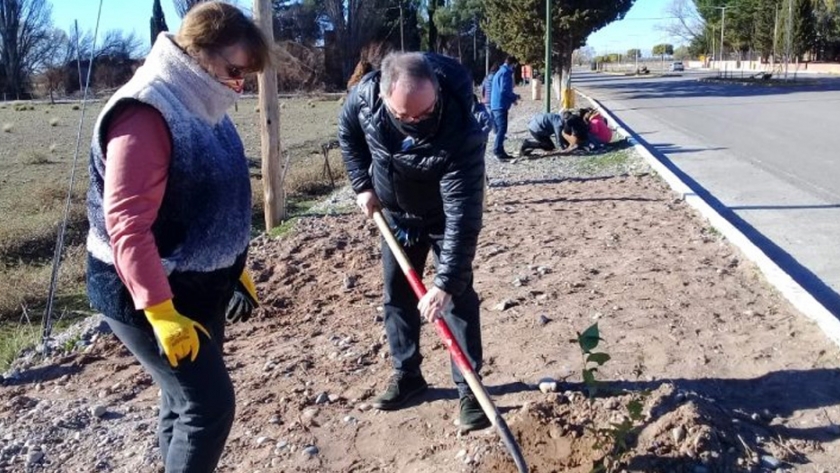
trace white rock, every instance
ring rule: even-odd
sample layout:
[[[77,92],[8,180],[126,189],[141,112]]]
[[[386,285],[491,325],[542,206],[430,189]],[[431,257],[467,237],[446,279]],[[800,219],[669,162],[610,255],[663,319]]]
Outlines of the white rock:
[[[105,406],[101,405],[97,405],[97,406],[92,407],[90,411],[93,416],[97,418],[102,418],[107,412],[107,410]]]
[[[371,407],[369,404],[365,403],[360,403],[357,407],[358,410],[362,412],[370,411]]]
[[[343,421],[346,423],[356,423],[357,421],[355,417],[351,416],[348,415],[343,418]]]
[[[281,423],[281,420],[279,416],[275,415],[270,418],[269,423],[272,424],[277,425]]]
[[[510,299],[506,299],[497,304],[494,308],[494,310],[499,311],[504,311],[508,309],[517,305],[516,302]]]
[[[540,381],[539,384],[539,389],[542,393],[546,394],[554,392],[557,392],[558,388],[558,384],[555,380],[546,378]]]
[[[28,453],[26,461],[27,461],[27,464],[32,464],[39,463],[44,457],[44,453],[40,451],[33,451]]]
[[[772,470],[775,470],[781,467],[782,463],[781,461],[772,456],[766,455],[761,457],[761,463],[766,467]]]
[[[307,424],[311,422],[319,413],[319,408],[309,408],[305,409],[301,415],[301,420]]]
[[[672,429],[671,433],[673,441],[677,444],[681,442],[685,437],[685,430],[683,426],[679,426],[673,429]]]
[[[456,454],[455,459],[459,459],[466,456],[467,455],[467,451],[466,449],[462,449]]]
[[[261,436],[256,439],[256,443],[258,446],[262,446],[267,443],[271,441],[272,441],[272,439],[268,437],[264,436]]]
[[[318,455],[319,451],[317,447],[313,445],[309,445],[304,448],[302,452],[304,456],[311,457]]]
[[[315,401],[316,404],[321,405],[325,404],[329,402],[329,396],[327,393],[323,392],[322,393],[318,395]]]

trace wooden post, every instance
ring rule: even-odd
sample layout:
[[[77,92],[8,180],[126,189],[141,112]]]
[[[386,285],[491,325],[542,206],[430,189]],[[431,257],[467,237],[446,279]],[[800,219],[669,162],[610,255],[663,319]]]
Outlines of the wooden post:
[[[277,91],[277,77],[275,65],[271,64],[258,75],[259,102],[261,121],[262,178],[263,182],[266,232],[280,224],[286,217],[285,193],[283,187],[284,165],[281,161],[279,127],[280,122],[279,111],[279,103]],[[255,19],[270,45],[274,46],[274,40],[272,24],[272,0],[254,0],[254,9]]]

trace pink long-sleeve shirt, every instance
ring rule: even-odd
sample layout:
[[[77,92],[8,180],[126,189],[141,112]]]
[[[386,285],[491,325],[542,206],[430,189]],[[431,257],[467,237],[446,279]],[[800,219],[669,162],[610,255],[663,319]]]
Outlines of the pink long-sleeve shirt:
[[[168,127],[160,113],[151,106],[140,104],[130,104],[116,111],[110,122],[106,136],[106,160],[104,186],[104,210],[106,227],[114,254],[116,269],[131,295],[136,309],[143,309],[173,298],[172,293],[151,228],[157,217],[163,198],[167,182],[172,145]]]

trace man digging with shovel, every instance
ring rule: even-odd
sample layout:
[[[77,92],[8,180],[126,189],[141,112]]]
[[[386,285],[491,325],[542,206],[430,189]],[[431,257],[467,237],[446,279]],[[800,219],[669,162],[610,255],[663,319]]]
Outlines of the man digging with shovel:
[[[432,250],[436,274],[433,285],[419,303],[387,244],[382,244],[384,283],[384,321],[394,369],[384,393],[373,401],[374,408],[395,411],[428,388],[420,367],[422,359],[419,346],[421,316],[430,322],[441,316],[447,323],[476,373],[481,369],[482,355],[478,297],[473,287],[472,263],[482,222],[485,137],[471,112],[474,98],[470,74],[458,62],[440,55],[416,53],[392,53],[383,60],[381,70],[368,74],[350,93],[340,116],[339,137],[343,157],[358,204],[368,218],[381,208],[415,269],[421,274],[428,254]],[[453,363],[451,372],[460,397],[460,427],[465,433],[492,425],[457,367]]]

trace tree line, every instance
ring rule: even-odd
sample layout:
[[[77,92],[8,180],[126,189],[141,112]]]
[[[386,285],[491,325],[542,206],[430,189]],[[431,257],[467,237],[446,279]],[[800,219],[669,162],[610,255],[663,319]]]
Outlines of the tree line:
[[[694,57],[719,57],[721,49],[721,33],[723,29],[723,49],[724,59],[756,58],[765,62],[778,61],[787,56],[791,61],[840,61],[840,4],[835,0],[673,0],[666,11],[674,20],[663,28],[673,36],[681,38],[687,45],[687,52]]]
[[[508,54],[517,56],[522,63],[529,63],[540,69],[544,67],[545,49],[544,45],[546,0],[272,0],[279,85],[281,90],[324,88],[341,91],[361,62],[376,67],[385,53],[395,50],[416,50],[437,52],[458,58],[471,71],[476,80],[482,79],[489,65],[500,61]],[[78,90],[89,67],[93,68],[93,82],[98,87],[115,87],[129,77],[158,32],[167,30],[167,26],[159,0],[149,0],[149,40],[111,30],[93,52],[92,33],[58,28],[52,22],[50,0],[0,0],[0,88],[8,98],[22,98],[34,91],[68,93]],[[574,51],[584,45],[590,33],[624,16],[635,0],[551,0],[553,41],[551,47],[553,69],[569,73]],[[172,0],[180,16],[202,0]],[[88,62],[92,52],[94,59],[93,66]]]
[[[91,56],[98,66],[94,70],[98,82],[114,87],[124,82],[131,74],[131,62],[139,57],[143,51],[141,39],[132,34],[125,34],[119,30],[108,30],[95,44],[92,32],[78,30],[72,27],[65,30],[54,25],[52,17],[52,4],[47,0],[0,0],[0,90],[6,99],[18,99],[29,98],[37,87],[51,95],[62,87],[66,93],[77,90],[86,78]]]

